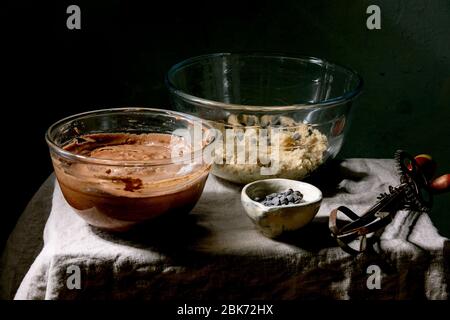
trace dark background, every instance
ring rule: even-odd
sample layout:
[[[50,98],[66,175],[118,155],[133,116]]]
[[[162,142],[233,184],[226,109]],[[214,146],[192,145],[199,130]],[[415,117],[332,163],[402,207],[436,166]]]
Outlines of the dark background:
[[[431,153],[441,166],[441,171],[450,166],[450,0],[318,1],[151,1],[141,2],[110,0],[82,1],[4,1],[0,3],[1,57],[3,145],[2,159],[4,163],[0,243],[5,240],[27,202],[52,170],[44,137],[46,128],[58,119],[78,112],[108,107],[139,106],[167,108],[169,104],[163,77],[171,65],[186,58],[205,53],[243,51],[272,51],[321,57],[350,67],[358,71],[365,79],[365,89],[354,109],[352,126],[339,157],[391,158],[395,149],[402,148],[412,153]],[[442,235],[450,237],[450,196],[444,194],[437,199],[431,217]],[[382,29],[371,31],[366,28],[366,9],[371,3],[381,6]],[[66,25],[66,9],[71,3],[81,6],[81,30],[67,30]]]

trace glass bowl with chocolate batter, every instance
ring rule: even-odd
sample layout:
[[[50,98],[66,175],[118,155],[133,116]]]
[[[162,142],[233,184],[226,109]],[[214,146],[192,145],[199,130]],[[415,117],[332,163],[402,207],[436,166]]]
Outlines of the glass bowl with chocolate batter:
[[[207,123],[196,117],[173,111],[144,108],[117,108],[93,111],[75,115],[58,121],[49,128],[46,134],[46,138],[56,176],[66,201],[77,213],[91,225],[104,229],[115,231],[126,231],[138,223],[168,214],[188,213],[194,207],[202,192],[210,170],[210,147],[215,138],[214,131]]]

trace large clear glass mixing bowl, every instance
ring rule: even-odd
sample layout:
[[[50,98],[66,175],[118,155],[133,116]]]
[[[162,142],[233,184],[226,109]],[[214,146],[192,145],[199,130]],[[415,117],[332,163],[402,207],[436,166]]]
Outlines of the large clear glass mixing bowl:
[[[341,148],[349,125],[349,115],[355,99],[361,92],[363,81],[357,73],[350,69],[321,59],[310,57],[289,57],[276,55],[219,53],[190,58],[173,66],[167,74],[166,81],[174,108],[180,111],[192,114],[209,121],[222,135],[223,143],[216,146],[216,159],[212,173],[227,180],[239,183],[247,183],[258,179],[278,177],[296,179],[301,179],[308,175],[329,159],[335,157]]]

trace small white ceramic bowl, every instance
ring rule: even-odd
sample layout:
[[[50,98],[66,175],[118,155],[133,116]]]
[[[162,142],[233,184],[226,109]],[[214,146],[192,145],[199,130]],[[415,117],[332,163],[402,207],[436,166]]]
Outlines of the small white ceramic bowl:
[[[272,238],[279,236],[285,231],[293,231],[303,227],[312,220],[319,210],[322,199],[322,192],[316,187],[310,184],[299,181],[287,179],[266,179],[256,181],[245,185],[241,193],[241,201],[247,214],[263,234]],[[261,203],[253,200],[257,197],[263,199],[269,194],[287,191],[289,188],[300,191],[303,195],[303,200],[301,203],[270,207],[266,206]]]

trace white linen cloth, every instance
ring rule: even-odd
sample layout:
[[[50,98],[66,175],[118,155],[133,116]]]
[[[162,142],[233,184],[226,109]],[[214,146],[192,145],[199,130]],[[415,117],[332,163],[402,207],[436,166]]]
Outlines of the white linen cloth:
[[[374,203],[378,194],[387,191],[388,186],[398,184],[393,160],[371,159],[351,159],[335,163],[325,174],[327,178],[317,183],[325,195],[320,210],[313,222],[304,228],[281,239],[273,240],[265,237],[258,232],[243,210],[240,200],[241,187],[218,179],[210,175],[201,198],[191,214],[165,225],[149,225],[124,234],[113,234],[91,227],[72,211],[64,199],[52,174],[32,199],[11,234],[1,259],[0,298],[7,299],[150,299],[156,300],[179,299],[199,300],[208,299],[318,299],[322,298],[343,299],[409,299],[414,298],[447,299],[450,286],[450,241],[439,235],[427,214],[402,211],[398,212],[393,222],[386,227],[379,243],[379,251],[353,257],[341,250],[329,235],[328,216],[331,210],[343,204],[360,214]],[[371,264],[380,267],[380,289],[369,289],[367,284],[370,274],[366,270]],[[80,267],[81,289],[68,289],[67,280],[72,274],[70,266]]]

